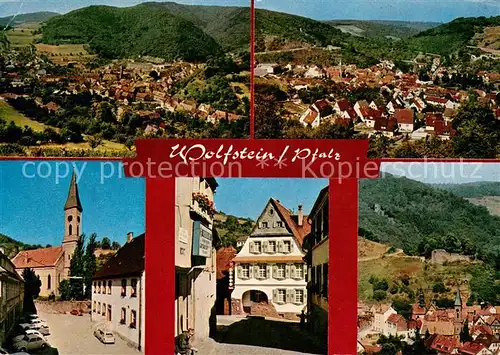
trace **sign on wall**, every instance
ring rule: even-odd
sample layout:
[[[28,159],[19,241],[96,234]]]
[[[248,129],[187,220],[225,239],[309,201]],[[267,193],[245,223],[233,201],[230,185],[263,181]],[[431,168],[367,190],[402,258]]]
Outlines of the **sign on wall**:
[[[193,226],[193,255],[196,256],[208,257],[211,255],[212,243],[212,231],[201,223],[200,221],[194,221]]]

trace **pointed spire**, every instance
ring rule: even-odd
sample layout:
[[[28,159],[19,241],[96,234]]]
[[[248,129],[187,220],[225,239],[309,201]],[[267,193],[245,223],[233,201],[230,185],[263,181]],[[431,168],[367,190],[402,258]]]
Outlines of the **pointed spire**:
[[[64,209],[65,210],[73,208],[77,208],[79,210],[78,211],[82,212],[83,210],[80,200],[78,191],[78,187],[76,181],[76,176],[75,172],[73,172],[67,199],[65,204]]]
[[[457,291],[456,293],[455,304],[453,304],[457,307],[461,307],[462,305],[461,297],[460,292],[460,290],[458,286],[457,285]]]

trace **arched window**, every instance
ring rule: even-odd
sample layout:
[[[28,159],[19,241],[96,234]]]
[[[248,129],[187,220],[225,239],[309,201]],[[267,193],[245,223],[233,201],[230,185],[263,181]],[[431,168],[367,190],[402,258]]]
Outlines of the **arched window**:
[[[48,275],[48,279],[47,288],[49,291],[51,288],[51,275]]]
[[[70,223],[69,228],[69,233],[67,234],[72,235],[72,226]]]

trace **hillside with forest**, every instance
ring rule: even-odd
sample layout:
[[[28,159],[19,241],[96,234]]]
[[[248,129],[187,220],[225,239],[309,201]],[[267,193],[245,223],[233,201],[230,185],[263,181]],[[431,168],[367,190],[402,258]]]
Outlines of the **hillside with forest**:
[[[193,23],[158,6],[149,4],[141,5],[125,8],[119,8],[107,6],[92,6],[73,11],[67,14],[51,18],[43,25],[41,42],[54,45],[63,44],[86,44],[92,52],[96,53],[105,58],[131,58],[143,56],[149,56],[172,60],[180,59],[193,61],[204,60],[211,56],[219,55],[222,51],[221,46],[211,37]]]
[[[23,243],[1,233],[0,234],[0,248],[3,248],[4,254],[9,258],[13,258],[20,251],[40,248],[44,247],[40,245],[35,245],[27,244]]]
[[[440,23],[426,22],[387,21],[373,21],[351,20],[330,20],[332,21],[325,21],[345,33],[348,33],[355,36],[371,38],[381,38],[388,37],[398,39],[404,39],[416,35],[422,31],[441,25]]]
[[[256,52],[279,50],[285,48],[298,48],[306,46],[315,46],[324,47],[328,45],[340,45],[341,41],[346,35],[340,30],[326,23],[299,16],[267,10],[257,9],[255,14],[256,42]]]
[[[150,6],[162,11],[166,10],[171,14],[182,18],[196,25],[208,35],[215,39],[226,51],[249,51],[250,35],[250,9],[246,7],[216,6],[186,5],[172,2],[146,3],[144,5]]]
[[[6,26],[13,27],[24,24],[31,23],[36,23],[43,22],[60,14],[54,12],[33,12],[35,13],[18,14],[20,15],[4,17],[0,18],[0,27],[4,27]]]
[[[227,215],[221,211],[215,215],[214,220],[214,225],[221,241],[221,247],[232,247],[236,248],[236,244],[238,237],[249,236],[256,222],[251,219],[247,218],[236,217],[231,215]]]
[[[399,178],[386,174],[384,178],[376,180],[364,180],[360,184],[359,221],[360,235],[374,241],[386,243],[404,250],[407,254],[429,256],[432,249],[438,248],[468,255],[485,255],[489,253],[500,256],[500,217],[492,216],[485,207],[476,205],[451,192],[440,189],[412,180],[403,177]]]
[[[473,198],[489,196],[500,196],[500,182],[490,181],[492,182],[479,182],[460,184],[435,184],[430,186],[437,188],[448,191],[458,196],[466,198]]]
[[[478,205],[459,195],[480,197],[486,194],[496,193],[497,183],[480,183],[457,185],[429,185],[405,178],[384,174],[383,178],[376,180],[364,180],[360,182],[359,203],[359,278],[358,283],[360,299],[367,302],[392,301],[398,312],[406,316],[409,311],[408,304],[417,300],[421,292],[427,300],[433,300],[440,307],[449,307],[453,302],[458,280],[468,280],[460,286],[461,293],[468,303],[483,301],[499,304],[500,299],[500,217],[492,215],[483,205]],[[430,261],[432,250],[443,249],[450,253],[470,256],[470,261],[435,263]]]

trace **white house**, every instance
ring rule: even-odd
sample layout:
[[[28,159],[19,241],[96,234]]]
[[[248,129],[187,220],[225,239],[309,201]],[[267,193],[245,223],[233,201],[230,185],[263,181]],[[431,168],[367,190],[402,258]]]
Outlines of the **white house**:
[[[126,244],[96,272],[93,280],[91,320],[96,324],[102,323],[120,337],[139,350],[144,350],[145,322],[145,271],[144,267],[145,245],[145,234],[134,238],[130,232]]]
[[[289,318],[297,318],[306,307],[307,296],[306,292],[306,265],[303,260],[302,243],[305,236],[311,229],[300,205],[296,216],[276,200],[271,198],[258,219],[255,227],[241,250],[234,259],[236,274],[232,302],[237,304],[246,313],[259,314],[259,309],[266,309],[272,313],[274,308],[278,316]]]
[[[388,324],[387,321],[392,314],[398,314],[390,305],[385,304],[381,304],[372,307],[370,311],[374,317],[373,326],[373,330],[380,333],[385,334],[389,334]]]

